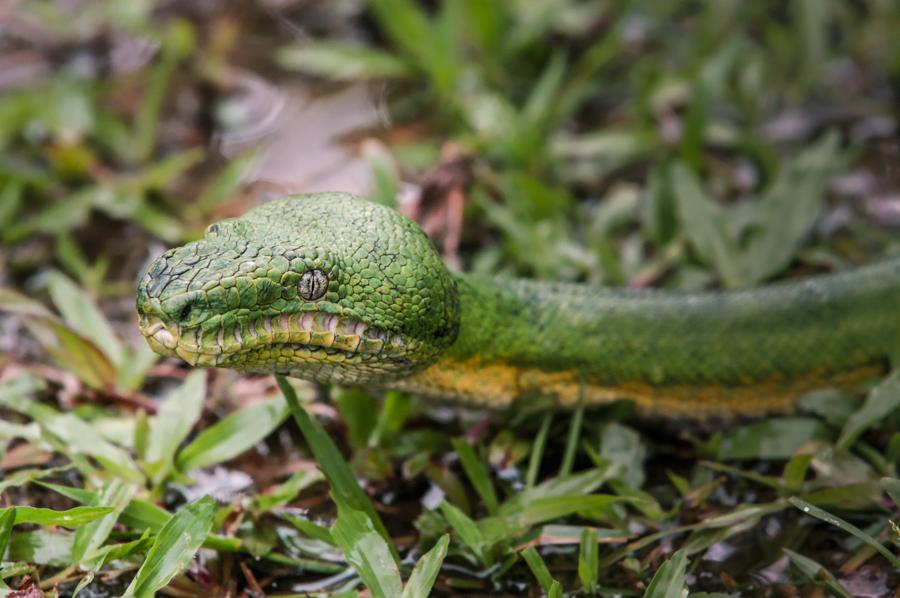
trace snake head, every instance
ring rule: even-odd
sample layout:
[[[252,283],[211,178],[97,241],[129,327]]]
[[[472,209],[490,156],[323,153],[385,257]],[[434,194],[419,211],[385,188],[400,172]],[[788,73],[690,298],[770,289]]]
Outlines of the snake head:
[[[138,286],[137,303],[141,331],[155,352],[167,356],[176,356],[195,366],[232,368],[251,372],[284,374],[321,382],[345,384],[376,384],[402,377],[429,365],[456,339],[459,323],[459,305],[455,281],[418,225],[389,208],[341,192],[297,196],[269,202],[238,217],[210,225],[203,239],[168,251],[154,261]]]

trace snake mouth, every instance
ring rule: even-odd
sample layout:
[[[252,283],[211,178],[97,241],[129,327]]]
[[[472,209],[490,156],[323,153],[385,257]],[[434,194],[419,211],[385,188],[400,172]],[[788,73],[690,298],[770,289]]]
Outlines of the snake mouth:
[[[402,335],[390,333],[349,316],[314,312],[299,312],[272,316],[262,316],[240,323],[227,324],[215,327],[183,326],[154,317],[144,318],[140,325],[141,331],[154,351],[161,355],[180,358],[193,366],[210,367],[219,366],[250,370],[273,369],[299,362],[322,361],[366,361],[374,359],[389,361],[401,360],[408,349]]]

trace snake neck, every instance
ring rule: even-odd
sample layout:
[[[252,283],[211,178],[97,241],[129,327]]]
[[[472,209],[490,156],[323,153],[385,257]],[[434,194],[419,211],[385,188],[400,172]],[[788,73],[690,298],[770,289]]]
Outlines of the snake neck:
[[[561,284],[457,275],[461,317],[458,340],[430,367],[394,384],[398,388],[445,399],[502,408],[524,395],[547,395],[563,406],[573,406],[582,392],[587,404],[600,404],[620,399],[632,399],[642,413],[655,416],[698,418],[739,416],[788,411],[797,395],[826,386],[848,386],[881,373],[900,352],[900,259],[872,267],[753,290],[691,294],[627,290],[572,284]]]

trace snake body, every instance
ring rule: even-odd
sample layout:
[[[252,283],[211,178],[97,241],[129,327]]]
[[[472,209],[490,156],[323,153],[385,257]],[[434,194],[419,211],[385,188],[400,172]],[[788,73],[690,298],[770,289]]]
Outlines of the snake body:
[[[548,396],[561,406],[573,405],[581,396],[587,404],[632,399],[642,413],[664,417],[729,417],[788,410],[797,396],[817,388],[851,384],[883,374],[900,360],[900,258],[854,270],[747,290],[678,293],[483,277],[449,272],[418,225],[390,209],[346,194],[328,193],[293,197],[264,204],[241,216],[211,225],[203,239],[166,252],[153,263],[139,285],[137,302],[141,331],[159,354],[179,357],[193,365],[288,375],[321,382],[404,390],[430,397],[500,408],[529,395]]]

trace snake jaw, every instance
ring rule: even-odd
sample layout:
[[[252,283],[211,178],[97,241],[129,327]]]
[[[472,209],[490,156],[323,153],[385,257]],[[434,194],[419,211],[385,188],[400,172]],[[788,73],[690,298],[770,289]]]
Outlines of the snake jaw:
[[[284,313],[272,316],[261,316],[243,324],[219,325],[203,330],[200,326],[188,327],[153,316],[141,317],[140,328],[152,349],[160,355],[181,359],[192,366],[207,367],[226,367],[255,372],[294,372],[312,364],[328,363],[333,366],[366,363],[373,370],[387,371],[407,366],[406,353],[415,346],[400,334],[393,334],[349,316],[313,311],[305,311],[292,314]]]
[[[169,357],[174,357],[178,356],[176,350],[178,346],[180,336],[180,332],[177,325],[171,324],[167,326],[161,319],[153,318],[147,318],[141,320],[140,327],[141,332],[155,353]]]

